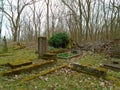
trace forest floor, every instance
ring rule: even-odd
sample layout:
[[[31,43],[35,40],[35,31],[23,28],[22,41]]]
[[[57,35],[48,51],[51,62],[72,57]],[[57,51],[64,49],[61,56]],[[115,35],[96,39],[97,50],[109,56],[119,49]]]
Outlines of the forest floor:
[[[110,80],[109,81],[102,78],[100,78],[90,75],[83,73],[79,73],[81,72],[74,71],[68,68],[63,68],[59,70],[55,70],[55,72],[52,72],[48,74],[40,76],[28,81],[22,82],[23,79],[42,72],[42,71],[46,71],[51,69],[51,68],[59,66],[64,64],[65,63],[69,63],[69,64],[74,62],[81,63],[88,63],[93,66],[98,66],[102,65],[104,60],[105,60],[116,59],[114,58],[105,58],[107,57],[103,54],[100,54],[94,53],[90,51],[80,51],[82,54],[81,53],[79,57],[77,57],[70,59],[57,59],[56,63],[53,65],[49,66],[49,65],[45,67],[39,68],[36,70],[32,70],[28,72],[23,72],[19,74],[15,74],[7,76],[0,76],[0,90],[120,90],[120,83],[116,84],[117,83],[113,80],[112,79]],[[2,52],[2,48],[0,45],[0,72],[5,72],[3,71],[11,70],[11,68],[6,66],[5,64],[12,62],[21,61],[25,61],[40,62],[45,60],[39,59],[38,60],[38,55],[39,54],[35,53],[37,49],[37,44],[36,47],[33,43],[31,44],[24,45],[27,46],[26,48],[15,50],[13,46],[14,45],[9,45],[8,49],[8,53],[4,53],[7,55],[3,55]],[[113,71],[109,69],[107,72],[107,75],[117,78],[119,81],[120,77],[120,72]],[[119,58],[118,60],[120,60]]]

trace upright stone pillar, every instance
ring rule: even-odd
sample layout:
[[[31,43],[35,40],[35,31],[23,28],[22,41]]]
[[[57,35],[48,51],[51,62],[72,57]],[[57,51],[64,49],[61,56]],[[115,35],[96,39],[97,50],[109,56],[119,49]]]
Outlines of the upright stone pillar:
[[[44,52],[45,54],[47,50],[47,38],[45,37],[39,37],[38,40],[38,47],[39,59],[42,55],[43,57]]]
[[[3,42],[3,52],[8,52],[7,41],[5,36],[4,35]]]

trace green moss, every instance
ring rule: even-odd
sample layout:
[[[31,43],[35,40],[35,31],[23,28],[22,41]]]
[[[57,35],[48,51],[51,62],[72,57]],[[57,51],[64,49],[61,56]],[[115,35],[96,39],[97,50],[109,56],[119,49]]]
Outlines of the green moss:
[[[61,69],[58,71],[56,70],[55,72],[45,75],[40,76],[35,78],[34,79],[24,83],[24,82],[19,85],[18,83],[22,80],[26,78],[28,78],[32,76],[33,75],[38,74],[38,72],[42,71],[46,71],[53,67],[53,64],[51,65],[48,64],[43,67],[42,66],[38,69],[30,70],[30,72],[23,72],[17,75],[8,76],[2,77],[4,76],[0,76],[0,90],[44,90],[42,89],[51,90],[55,89],[58,90],[119,90],[120,88],[116,83],[117,83],[117,81],[115,82],[111,80],[110,81],[105,79],[100,78],[96,78],[88,74],[80,73],[69,69],[63,68],[65,69]],[[14,54],[12,56],[0,57],[0,64],[6,64],[9,62],[24,61],[22,60],[29,61],[36,60],[38,57],[38,55],[34,53],[37,50],[33,49],[34,50],[27,49],[13,50],[12,48],[8,48],[9,51],[7,52],[12,53]],[[100,55],[92,54],[92,57],[91,54],[87,53],[87,56],[81,57],[78,59],[73,60],[76,62],[78,61],[78,62],[82,60],[83,63],[90,64],[87,66],[99,66],[99,65],[103,59],[104,61],[104,55]],[[60,65],[68,61],[62,59],[58,59],[55,65]],[[6,67],[2,66],[0,67],[0,71],[4,71],[9,69],[11,68],[4,66]],[[115,76],[119,77],[120,75],[118,72],[112,72],[112,74],[113,78]],[[100,85],[101,81],[102,82],[106,84],[103,86]],[[48,78],[47,82],[46,79],[46,78]],[[27,48],[29,48],[28,46]]]
[[[110,70],[106,73],[110,76],[114,76],[112,77],[120,78],[120,72],[117,72]]]
[[[0,54],[0,57],[10,56],[14,55],[11,53],[2,53],[4,54]]]
[[[72,58],[78,56],[79,56],[79,54],[71,53],[61,53],[56,56],[59,58],[65,59]]]
[[[49,73],[54,72],[56,70],[63,68],[67,66],[67,64],[63,64],[63,65],[58,66],[54,68],[44,71],[41,73],[33,75],[30,77],[26,78],[21,81],[25,81],[23,82],[28,81],[29,81],[40,76],[45,75]]]
[[[29,61],[23,60],[19,60],[21,61],[9,62],[8,65],[9,66],[13,68],[15,68],[28,65],[32,64],[32,61],[27,60]]]
[[[118,79],[112,76],[106,76],[105,79],[112,81],[118,81]]]
[[[32,59],[25,60],[21,59],[23,60],[17,60],[14,62],[9,62],[9,64],[14,66],[15,65],[23,64],[29,62],[33,61],[35,59],[31,60]]]
[[[27,46],[23,45],[17,45],[13,47],[13,50],[16,50],[23,49]]]
[[[10,75],[17,73],[19,73],[23,71],[30,71],[39,67],[46,64],[53,63],[55,61],[53,60],[48,60],[50,61],[45,61],[40,63],[34,64],[33,64],[26,66],[14,69],[8,71],[2,72],[0,74],[1,75],[3,76]]]
[[[0,64],[3,64],[11,62],[24,61],[22,60],[29,61],[36,60],[38,57],[39,56],[34,53],[36,51],[34,50],[29,50],[21,49],[23,50],[12,51],[12,50],[9,52],[13,54],[5,57],[0,57]]]
[[[73,63],[72,66],[74,69],[74,70],[79,71],[85,72],[92,75],[99,77],[103,77],[107,75],[106,74],[107,70],[103,68],[97,67],[98,68],[94,67],[93,67],[81,64]]]
[[[97,54],[89,53],[87,54],[83,57],[78,59],[77,62],[80,63],[86,63],[86,62],[91,65],[93,66],[97,66],[96,67],[100,65],[102,65],[103,61],[105,58],[105,57],[106,56]]]
[[[113,81],[116,85],[120,87],[120,83],[119,79],[112,76],[106,76],[105,79],[111,81]]]
[[[120,82],[115,82],[116,85],[120,87]]]
[[[67,51],[69,49],[57,49],[49,51],[51,53],[62,53]]]
[[[98,69],[96,70],[107,72],[107,69],[100,67],[95,67],[95,69]]]
[[[54,53],[45,53],[43,56],[39,57],[39,58],[47,60],[51,59],[52,60],[57,60],[56,54]]]

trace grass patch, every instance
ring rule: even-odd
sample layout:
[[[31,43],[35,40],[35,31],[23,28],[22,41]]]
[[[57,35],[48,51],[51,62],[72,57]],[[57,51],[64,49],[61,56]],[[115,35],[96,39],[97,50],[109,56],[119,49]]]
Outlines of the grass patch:
[[[61,58],[65,59],[70,58],[76,55],[77,54],[71,53],[61,53],[57,55],[60,59]]]
[[[0,90],[119,90],[120,88],[119,86],[115,85],[114,81],[110,80],[110,81],[105,80],[101,78],[96,78],[90,75],[85,74],[76,72],[66,68],[63,68],[59,70],[55,70],[53,73],[41,76],[39,76],[36,78],[28,82],[23,82],[20,84],[18,84],[22,79],[36,75],[42,71],[48,70],[52,68],[50,67],[56,67],[57,65],[61,65],[64,63],[68,62],[67,60],[63,59],[58,59],[56,62],[56,64],[49,67],[48,66],[43,68],[39,68],[38,70],[34,70],[29,72],[22,72],[21,74],[15,75],[17,74],[10,76],[3,76],[5,77],[0,76]],[[28,49],[12,50],[12,48],[7,49],[9,50],[8,52],[13,54],[12,56],[0,57],[0,64],[4,64],[6,63],[18,61],[18,62],[23,60],[28,61],[36,60],[39,57],[37,56],[39,55],[35,54],[35,50],[31,49],[31,50]],[[75,60],[75,62],[84,63],[90,64],[92,66],[96,66],[96,67],[102,64],[102,62],[105,58],[105,56],[104,55],[100,55],[89,52],[83,57],[79,57],[81,58]],[[113,72],[110,70],[107,74],[114,77],[115,76],[119,76],[120,74],[117,72]],[[0,71],[10,70],[9,69],[11,68],[4,66],[0,66]],[[55,53],[62,52],[65,50],[61,51],[62,50],[58,51],[60,50],[56,51],[52,51]]]
[[[35,50],[21,50],[17,51],[12,51],[10,52],[14,54],[12,56],[0,57],[0,64],[4,64],[9,62],[13,62],[18,60],[19,62],[21,60],[22,62],[23,59],[27,61],[30,60],[28,61],[33,60],[34,60],[38,58],[38,57],[35,53],[34,54]]]
[[[101,55],[97,54],[93,54],[92,52],[88,52],[83,58],[79,58],[77,61],[78,63],[92,66],[96,66],[96,67],[103,64],[103,59],[104,61],[105,57],[102,53]]]

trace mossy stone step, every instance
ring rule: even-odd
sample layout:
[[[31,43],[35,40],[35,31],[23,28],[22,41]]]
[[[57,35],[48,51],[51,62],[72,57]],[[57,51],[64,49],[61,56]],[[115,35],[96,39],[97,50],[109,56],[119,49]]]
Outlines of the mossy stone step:
[[[106,76],[107,69],[100,67],[93,67],[81,64],[77,63],[74,63],[70,65],[72,66],[71,69],[76,70],[76,71],[85,73],[96,76],[97,77],[102,77]]]
[[[24,71],[30,71],[34,69],[39,69],[37,68],[44,66],[42,65],[47,65],[53,63],[54,61],[55,60],[51,60],[47,61],[44,61],[39,63],[31,64],[32,65],[25,66],[18,68],[12,69],[8,71],[1,72],[0,75],[5,76],[12,75],[13,74],[17,74]]]
[[[31,76],[26,78],[22,79],[22,82],[26,82],[38,77],[44,75],[48,74],[55,71],[65,67],[67,66],[67,63],[65,63],[59,66],[57,66],[48,70],[46,70],[42,72]]]
[[[49,51],[49,53],[57,53],[55,54],[62,53],[68,51],[68,49],[57,49]]]
[[[14,55],[11,53],[2,53],[4,54],[0,54],[0,57],[10,56]]]
[[[8,63],[8,65],[12,68],[17,68],[23,66],[29,65],[32,64],[32,61],[20,60],[19,61],[11,62]]]
[[[46,53],[43,55],[49,57],[52,56],[56,56],[58,54],[52,53]]]
[[[46,60],[53,59],[51,60],[56,60],[57,58],[57,54],[53,53],[46,53],[44,54],[43,55],[43,56],[39,57]]]

